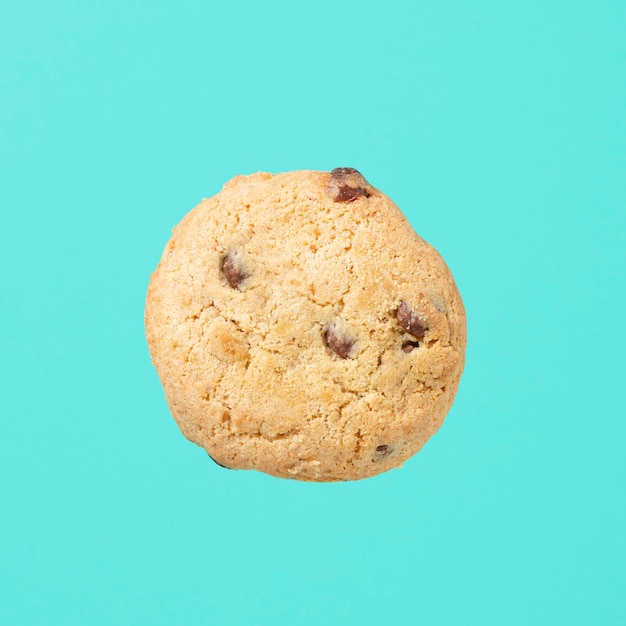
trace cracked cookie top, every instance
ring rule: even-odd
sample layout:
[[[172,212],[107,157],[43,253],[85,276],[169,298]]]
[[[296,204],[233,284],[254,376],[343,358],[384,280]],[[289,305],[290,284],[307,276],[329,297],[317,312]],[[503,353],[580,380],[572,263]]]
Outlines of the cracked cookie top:
[[[435,249],[418,236],[396,206],[353,168],[338,168],[330,172],[300,171],[274,175],[263,173],[233,178],[217,195],[198,204],[175,229],[149,285],[145,316],[148,345],[171,411],[184,435],[204,448],[219,465],[236,469],[255,469],[280,477],[322,481],[350,480],[368,477],[398,466],[416,453],[440,426],[453,401],[463,367],[466,334],[463,304],[448,268]]]

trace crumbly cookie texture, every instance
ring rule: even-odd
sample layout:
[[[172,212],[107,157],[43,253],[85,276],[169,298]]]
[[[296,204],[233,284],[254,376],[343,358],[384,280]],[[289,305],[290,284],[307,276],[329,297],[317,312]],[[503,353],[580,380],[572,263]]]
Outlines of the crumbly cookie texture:
[[[204,448],[219,465],[235,469],[254,469],[279,477],[312,481],[354,480],[369,477],[399,466],[416,453],[440,427],[453,402],[464,364],[466,325],[463,304],[450,271],[435,249],[418,236],[395,204],[352,168],[339,168],[330,172],[300,171],[278,174],[261,173],[233,178],[216,196],[203,201],[178,224],[149,283],[145,315],[148,345],[172,414],[186,437]]]

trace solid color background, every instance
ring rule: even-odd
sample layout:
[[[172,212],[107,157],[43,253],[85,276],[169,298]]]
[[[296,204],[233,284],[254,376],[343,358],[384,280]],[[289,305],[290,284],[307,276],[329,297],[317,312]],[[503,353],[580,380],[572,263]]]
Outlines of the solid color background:
[[[5,624],[300,624],[623,624],[626,620],[626,495],[624,371],[624,278],[626,211],[626,4],[622,0],[495,2],[255,2],[65,1],[8,3],[0,10],[1,402],[0,623]],[[357,483],[318,485],[277,480],[257,473],[224,471],[180,435],[168,412],[145,346],[142,317],[146,285],[172,227],[202,198],[216,193],[231,176],[260,170],[327,169],[354,166],[399,204],[418,232],[437,247],[451,266],[466,302],[469,328],[468,363],[457,400],[442,430],[403,469]]]

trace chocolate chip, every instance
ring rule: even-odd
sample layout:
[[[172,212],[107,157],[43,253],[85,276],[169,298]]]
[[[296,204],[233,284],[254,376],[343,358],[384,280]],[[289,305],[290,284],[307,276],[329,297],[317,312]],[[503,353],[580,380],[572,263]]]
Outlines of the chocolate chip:
[[[346,178],[352,176],[357,176],[362,177],[359,171],[354,168],[341,167],[339,168],[334,168],[330,173],[331,177],[342,178]]]
[[[414,337],[419,340],[423,339],[425,333],[428,329],[427,325],[419,318],[417,314],[410,309],[405,302],[402,301],[396,313],[396,317],[401,327]]]
[[[334,352],[338,356],[343,359],[348,358],[350,351],[354,345],[355,341],[349,337],[345,331],[336,324],[332,324],[325,330],[324,337],[328,348]]]
[[[389,445],[379,445],[375,450],[374,455],[374,459],[377,460],[383,459],[391,454],[392,450]]]
[[[342,185],[344,186],[339,187],[338,191],[334,197],[334,202],[352,202],[361,197],[368,197],[369,195],[364,188],[353,188],[347,185]]]
[[[233,288],[237,288],[249,275],[242,266],[240,261],[233,252],[229,252],[222,260],[221,265],[221,270],[229,285]]]
[[[210,459],[217,465],[223,468],[228,469],[233,469],[220,463],[214,458],[209,454],[207,453]]]
[[[349,203],[354,201],[361,197],[369,198],[371,194],[368,189],[369,185],[363,176],[355,168],[335,168],[330,173],[330,177],[328,185],[328,190],[330,195],[335,202]]]
[[[406,353],[409,353],[419,346],[419,342],[415,341],[408,341],[403,343],[402,347],[402,351]]]

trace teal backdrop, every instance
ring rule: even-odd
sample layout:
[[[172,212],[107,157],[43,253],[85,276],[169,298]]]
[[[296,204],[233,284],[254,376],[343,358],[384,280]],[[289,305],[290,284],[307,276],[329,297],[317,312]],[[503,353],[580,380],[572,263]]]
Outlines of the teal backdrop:
[[[623,0],[425,1],[212,2],[121,0],[25,0],[0,7],[0,417],[0,623],[8,625],[281,625],[346,624],[609,625],[626,623],[625,301],[626,195],[626,4]],[[169,414],[145,344],[142,319],[146,286],[172,228],[200,199],[216,193],[231,176],[260,170],[329,169],[355,166],[396,201],[419,232],[442,252],[455,274],[468,311],[469,339],[466,370],[455,404],[442,430],[403,468],[363,482],[308,485],[220,468],[181,435]]]

